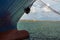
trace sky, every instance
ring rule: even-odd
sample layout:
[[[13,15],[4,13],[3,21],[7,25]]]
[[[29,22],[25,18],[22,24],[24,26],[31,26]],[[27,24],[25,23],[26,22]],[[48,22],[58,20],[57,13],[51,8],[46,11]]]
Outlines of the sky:
[[[21,18],[22,21],[22,19],[29,20],[59,20],[60,22],[60,15],[59,15],[54,12],[44,4],[40,1],[38,0],[32,5],[31,10],[29,14],[25,14],[24,12],[24,14]],[[54,5],[54,4],[53,3],[53,5]],[[58,6],[57,7],[58,9]],[[60,10],[59,9],[59,11],[60,11]]]

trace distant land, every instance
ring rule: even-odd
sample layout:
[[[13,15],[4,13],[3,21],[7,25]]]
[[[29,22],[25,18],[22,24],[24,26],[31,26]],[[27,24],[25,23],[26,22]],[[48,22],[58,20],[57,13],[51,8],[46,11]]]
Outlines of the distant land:
[[[19,23],[21,21],[25,21],[34,22],[40,22],[41,21],[46,22],[50,21],[48,22],[60,22],[60,20],[30,20],[23,19],[19,20]]]

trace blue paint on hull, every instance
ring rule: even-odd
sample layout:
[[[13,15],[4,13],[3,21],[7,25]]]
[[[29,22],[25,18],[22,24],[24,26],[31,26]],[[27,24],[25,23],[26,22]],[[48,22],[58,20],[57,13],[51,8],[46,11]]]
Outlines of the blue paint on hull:
[[[33,4],[33,3],[35,0],[0,0],[0,21],[1,23],[0,23],[0,33],[1,31],[7,31],[7,30],[16,29],[17,28],[17,23],[20,18],[24,14],[24,8],[25,8],[31,5],[31,4]],[[7,19],[6,20],[10,20],[10,24],[8,24],[8,26],[5,25],[5,23],[8,21],[5,21],[5,19],[6,17],[10,17]],[[4,26],[1,26],[2,25],[4,24]],[[10,18],[10,19],[9,18]]]

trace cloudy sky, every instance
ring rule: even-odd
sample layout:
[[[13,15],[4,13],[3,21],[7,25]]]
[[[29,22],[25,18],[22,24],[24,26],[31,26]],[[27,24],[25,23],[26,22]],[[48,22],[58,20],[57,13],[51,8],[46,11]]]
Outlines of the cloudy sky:
[[[21,19],[34,20],[60,20],[60,15],[57,14],[50,9],[44,4],[40,1],[39,0],[35,2],[31,8],[31,12],[28,14],[24,14]],[[58,8],[58,7],[57,6],[57,8]]]

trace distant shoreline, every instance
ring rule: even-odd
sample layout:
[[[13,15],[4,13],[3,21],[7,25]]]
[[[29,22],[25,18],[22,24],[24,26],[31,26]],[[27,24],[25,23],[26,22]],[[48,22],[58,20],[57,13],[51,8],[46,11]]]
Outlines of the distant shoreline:
[[[38,22],[42,21],[47,22],[49,21],[54,22],[60,22],[59,20],[29,20],[23,19],[25,20],[18,20],[21,21],[25,21],[34,22]]]

